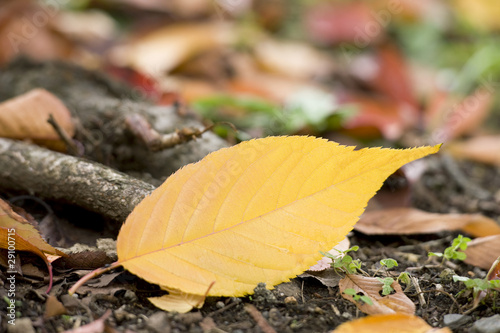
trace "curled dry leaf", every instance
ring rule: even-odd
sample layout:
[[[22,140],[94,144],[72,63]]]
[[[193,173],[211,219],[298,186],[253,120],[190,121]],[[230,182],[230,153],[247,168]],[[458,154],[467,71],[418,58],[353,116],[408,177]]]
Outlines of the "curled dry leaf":
[[[470,234],[473,236],[478,237],[500,234],[500,227],[494,220],[479,214],[445,214],[431,213],[412,208],[395,208],[383,210],[366,212],[355,226],[355,230],[370,235],[378,235],[395,234],[399,235],[406,234],[421,234],[434,233],[446,230],[461,230]]]
[[[447,149],[454,157],[467,159],[482,163],[500,166],[500,135],[492,135],[488,136],[482,136],[474,137],[464,141],[450,143],[447,147]]]
[[[26,242],[37,249],[42,252],[53,255],[64,256],[65,254],[57,250],[43,240],[37,229],[23,218],[12,210],[8,203],[0,199],[0,227],[6,230],[8,229],[12,229],[16,235],[20,237]],[[0,242],[0,247],[8,249],[7,234],[2,234]],[[21,248],[16,244],[16,250],[25,250]],[[28,248],[27,251],[31,251]]]
[[[500,235],[494,235],[490,236],[477,238],[468,243],[468,248],[464,251],[467,256],[464,261],[469,264],[479,267],[483,269],[489,269],[500,254]]]
[[[71,119],[71,114],[64,104],[55,96],[51,93],[43,89],[33,89],[33,90],[6,101],[0,104],[0,137],[19,139],[27,139],[40,140],[59,141],[60,138],[55,130],[47,121],[51,113],[58,124],[69,136],[73,136],[75,131],[74,125]]]
[[[395,313],[393,314],[387,314],[373,315],[347,322],[341,325],[330,333],[386,333],[390,332],[407,333],[453,333],[449,328],[434,328],[430,326],[421,318],[410,314]]]
[[[347,274],[346,277],[339,282],[339,287],[342,297],[352,302],[363,312],[367,314],[379,314],[400,313],[413,314],[415,311],[415,305],[404,293],[401,287],[397,281],[394,281],[391,285],[395,292],[394,294],[383,296],[380,294],[383,284],[375,278],[356,275]],[[362,301],[355,301],[351,295],[347,295],[342,291],[353,288],[358,293],[362,293],[371,299],[373,303],[372,305],[365,303]]]
[[[13,211],[9,205],[4,201],[0,199],[0,248],[18,251],[27,251],[38,255],[46,263],[49,273],[50,281],[47,293],[51,289],[52,283],[52,271],[50,263],[61,256],[64,256],[65,254],[57,250],[45,242],[35,227],[29,223],[22,217]],[[10,260],[10,252],[8,255]],[[8,270],[13,271],[13,269]]]

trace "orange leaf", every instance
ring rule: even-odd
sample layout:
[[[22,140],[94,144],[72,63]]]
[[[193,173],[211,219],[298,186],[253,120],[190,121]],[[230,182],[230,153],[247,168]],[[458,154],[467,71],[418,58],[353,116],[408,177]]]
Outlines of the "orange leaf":
[[[49,272],[50,282],[47,292],[50,291],[52,284],[52,271],[50,262],[56,259],[54,259],[53,255],[64,256],[65,254],[55,249],[44,241],[36,229],[22,217],[15,213],[6,202],[0,199],[0,248],[7,249],[9,250],[8,256],[10,260],[11,253],[15,259],[15,251],[27,251],[35,254],[42,258],[46,264]],[[49,262],[47,255],[52,255]],[[11,272],[14,269],[8,268]]]
[[[5,230],[5,234],[1,234],[0,247],[7,249],[8,245],[4,247],[7,243],[7,233],[6,229],[14,229],[16,234],[21,237],[29,244],[32,244],[28,247],[33,247],[44,253],[61,256],[65,255],[65,254],[57,250],[43,240],[36,228],[19,215],[12,210],[8,203],[0,199],[0,226]],[[16,250],[24,250],[18,247],[22,245],[16,245]],[[45,255],[41,256],[46,260]]]
[[[479,214],[445,214],[431,213],[412,208],[395,208],[376,211],[366,212],[355,226],[355,230],[369,235],[392,234],[396,234],[400,235],[407,234],[419,234],[434,233],[446,230],[462,230],[476,237],[500,234],[500,227],[494,220]]]
[[[415,311],[415,306],[411,300],[405,295],[397,281],[394,281],[391,285],[395,292],[394,294],[383,296],[380,295],[383,284],[375,278],[348,274],[339,283],[339,287],[342,297],[352,302],[363,312],[367,314],[385,314],[399,312],[409,314],[413,314]],[[361,293],[368,297],[372,300],[373,304],[368,304],[361,301],[355,301],[351,295],[346,295],[343,290],[353,288],[358,294]]]
[[[269,288],[302,273],[321,258],[321,251],[327,251],[344,238],[356,222],[367,202],[375,193],[389,175],[405,163],[438,151],[439,146],[400,150],[373,148],[354,151],[354,147],[346,147],[323,139],[296,136],[292,137],[272,137],[244,142],[236,146],[212,153],[199,162],[186,166],[177,172],[134,209],[123,226],[117,240],[118,264],[149,282],[191,294],[204,295],[209,288],[208,295],[241,296],[252,292],[259,282],[265,282]]]
[[[55,130],[47,121],[51,113],[59,126],[64,129],[69,136],[73,136],[75,131],[70,112],[62,102],[55,96],[51,93],[43,89],[33,89],[33,90],[6,101],[0,104],[0,137],[4,137],[16,139],[54,140],[59,141],[60,138]]]
[[[452,333],[449,328],[434,328],[430,326],[422,319],[413,315],[398,313],[390,314],[373,315],[347,322],[341,325],[330,333],[386,333],[390,332],[407,333]]]
[[[464,251],[467,256],[464,261],[469,264],[479,267],[483,269],[489,269],[500,254],[500,235],[490,236],[477,238],[468,243],[468,248]]]

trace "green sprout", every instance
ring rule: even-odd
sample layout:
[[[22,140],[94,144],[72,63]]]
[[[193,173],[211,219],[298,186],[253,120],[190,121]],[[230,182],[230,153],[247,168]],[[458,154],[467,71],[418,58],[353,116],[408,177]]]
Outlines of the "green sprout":
[[[410,288],[411,284],[411,279],[409,273],[405,272],[401,272],[397,279],[399,281],[405,284],[406,285],[405,292]]]
[[[321,252],[322,255],[332,259],[332,267],[336,270],[338,270],[348,274],[356,274],[358,270],[361,271],[361,263],[359,259],[355,260],[349,255],[346,253],[353,251],[357,251],[359,248],[359,246],[354,246],[349,249],[344,251],[336,250],[340,253],[337,255],[333,255],[329,253]]]
[[[466,255],[464,252],[460,252],[459,249],[463,251],[467,249],[468,243],[472,240],[467,237],[463,237],[462,235],[458,235],[453,241],[452,245],[445,249],[444,253],[439,253],[429,252],[428,256],[435,256],[443,258],[443,264],[445,260],[457,259],[455,260],[462,260],[462,261],[466,259]]]
[[[500,280],[494,280],[480,279],[478,278],[472,279],[465,277],[454,275],[453,277],[453,281],[456,282],[458,281],[463,282],[466,288],[473,290],[474,297],[476,298],[478,294],[482,291],[488,292],[494,290],[500,289]]]
[[[377,280],[383,284],[382,287],[382,294],[386,296],[391,294],[394,290],[394,289],[392,286],[393,282],[394,284],[394,279],[389,277],[383,278],[384,279],[380,278],[377,277]]]
[[[391,258],[388,258],[380,260],[380,264],[381,266],[385,266],[388,269],[392,269],[390,268],[396,267],[398,266],[398,262],[395,260]]]
[[[358,295],[356,291],[352,288],[348,288],[343,291],[344,294],[352,296],[354,301],[358,302],[361,301],[369,305],[373,305],[373,303],[371,299],[367,296],[363,295]]]

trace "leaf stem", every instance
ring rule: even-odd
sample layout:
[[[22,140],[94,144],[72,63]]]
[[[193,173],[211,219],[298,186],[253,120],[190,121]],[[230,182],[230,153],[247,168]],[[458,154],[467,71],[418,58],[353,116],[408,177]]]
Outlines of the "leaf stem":
[[[86,282],[104,273],[114,269],[122,265],[118,262],[114,262],[108,266],[99,268],[92,271],[87,274],[78,280],[76,284],[71,287],[68,292],[72,296],[77,290],[80,287]]]

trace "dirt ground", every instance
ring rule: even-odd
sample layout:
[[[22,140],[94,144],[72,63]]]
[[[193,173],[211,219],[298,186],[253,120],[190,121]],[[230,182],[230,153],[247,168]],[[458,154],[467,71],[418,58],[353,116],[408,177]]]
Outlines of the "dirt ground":
[[[47,299],[45,292],[48,282],[45,266],[38,258],[23,254],[22,259],[24,277],[18,276],[16,282],[16,306],[18,327],[14,330],[8,326],[5,305],[0,310],[0,331],[19,332],[60,332],[84,325],[111,312],[106,322],[109,332],[185,332],[266,332],[266,326],[258,318],[263,318],[276,332],[329,332],[342,323],[365,316],[355,305],[342,298],[337,287],[327,287],[314,278],[296,278],[269,291],[261,286],[257,288],[254,295],[240,298],[209,298],[201,309],[185,314],[166,313],[155,308],[146,298],[163,294],[158,287],[149,284],[126,272],[112,272],[99,277],[80,289],[78,298],[68,296],[68,290],[86,271],[66,268],[56,263],[54,267],[54,287],[50,294],[56,297],[67,310],[67,314],[44,318]],[[362,261],[362,268],[372,276],[377,269],[379,260],[386,258],[396,259],[400,265],[391,270],[396,274],[408,270],[417,280],[423,293],[418,293],[413,285],[408,287],[406,293],[416,306],[416,314],[435,327],[443,327],[443,317],[448,314],[464,314],[472,305],[472,296],[470,292],[458,293],[464,288],[462,284],[451,281],[451,276],[455,274],[472,278],[483,278],[487,272],[461,262],[454,262],[441,266],[436,258],[430,260],[427,255],[429,251],[442,252],[458,234],[450,232],[420,236],[384,236],[370,237],[353,231],[350,237],[351,243],[361,248],[351,256]],[[459,162],[438,156],[430,157],[429,168],[417,183],[412,185],[412,206],[429,211],[445,213],[454,212],[481,213],[499,220],[500,210],[497,201],[500,184],[500,173],[498,169],[471,163]],[[54,202],[48,202],[62,221],[78,214],[79,219],[73,219],[78,225],[70,233],[84,236],[85,228],[100,227],[93,231],[101,237],[116,237],[116,231],[103,227],[98,216],[61,206]],[[490,299],[468,314],[464,323],[453,332],[468,332],[472,324],[478,319],[500,313],[497,295],[496,304]],[[38,200],[28,197],[16,202],[41,221],[47,213]],[[20,193],[2,192],[1,196],[6,199],[16,198]],[[5,267],[0,274],[0,283],[5,283],[7,277]],[[0,290],[0,297],[6,301],[7,291],[4,285]],[[486,199],[482,195],[485,191],[494,194]],[[95,264],[99,267],[102,263],[95,257]]]

